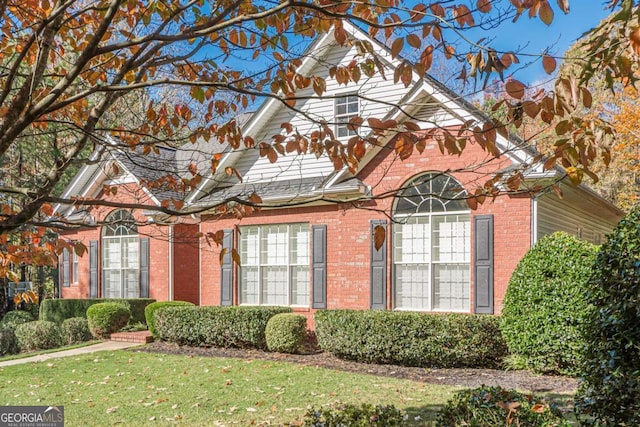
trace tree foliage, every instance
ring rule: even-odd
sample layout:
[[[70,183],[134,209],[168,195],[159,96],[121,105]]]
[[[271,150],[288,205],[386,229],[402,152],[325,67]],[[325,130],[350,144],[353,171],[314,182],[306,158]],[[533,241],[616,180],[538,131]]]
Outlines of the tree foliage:
[[[592,280],[588,284],[587,299],[591,307],[583,333],[585,342],[583,375],[576,401],[578,412],[585,416],[586,423],[601,426],[631,426],[640,424],[640,302],[638,298],[640,292],[640,211],[636,208],[623,219],[609,236],[597,256]]]
[[[611,78],[629,84],[634,65],[625,68],[628,48],[636,49],[634,24],[637,14],[632,1],[612,0],[613,25],[622,25],[616,44],[609,26],[595,30],[587,43],[595,52],[583,67],[582,79],[560,78],[552,92],[538,92],[529,97],[525,84],[513,79],[504,85],[509,99],[501,101],[507,111],[507,121],[465,123],[460,129],[436,129],[432,134],[416,134],[417,124],[364,116],[352,119],[349,125],[360,133],[342,145],[325,120],[317,120],[316,131],[304,135],[283,123],[283,133],[260,141],[242,133],[236,114],[269,97],[294,110],[299,105],[298,90],[309,88],[317,98],[326,95],[327,78],[305,74],[300,67],[305,58],[301,47],[328,33],[341,45],[355,46],[359,53],[348,66],[330,64],[329,79],[350,87],[377,73],[407,86],[415,75],[422,76],[433,67],[434,56],[454,60],[460,81],[484,85],[491,76],[505,77],[521,52],[495,50],[488,41],[473,42],[463,35],[468,30],[528,16],[549,25],[557,12],[569,13],[569,0],[552,3],[545,0],[414,2],[372,0],[368,2],[288,0],[274,3],[250,0],[183,0],[170,2],[153,0],[1,0],[0,9],[0,121],[0,160],[3,171],[10,171],[0,181],[0,243],[2,254],[0,275],[11,275],[11,266],[23,263],[52,264],[65,247],[81,255],[86,249],[46,236],[45,226],[65,226],[65,218],[52,217],[54,203],[97,206],[100,200],[62,199],[54,193],[70,169],[92,160],[87,154],[104,144],[118,144],[124,149],[150,154],[160,144],[176,145],[204,141],[226,145],[231,149],[254,149],[273,162],[289,151],[330,157],[336,169],[355,170],[369,147],[393,140],[392,149],[403,159],[424,149],[426,141],[436,138],[443,153],[459,155],[470,139],[494,156],[501,155],[496,146],[497,134],[507,135],[508,126],[519,126],[523,114],[555,125],[556,148],[548,159],[538,158],[547,169],[562,163],[573,183],[592,173],[589,164],[600,155],[608,163],[608,147],[614,130],[602,119],[581,114],[592,106],[590,92],[582,85],[596,70],[607,69]],[[350,38],[343,24],[351,21],[389,49],[398,64],[392,74],[386,74],[378,51],[371,43]],[[184,195],[218,167],[219,156],[210,157],[207,168],[188,165],[188,173],[171,185]],[[498,195],[501,190],[496,184],[501,177],[490,177],[472,192],[471,206]],[[176,215],[195,213],[178,197],[160,204],[139,207]],[[545,72],[552,73],[557,66],[555,58],[543,53],[541,63]],[[247,200],[234,200],[257,209],[262,202],[258,194]],[[524,171],[515,171],[508,190],[516,191]],[[225,172],[241,177],[240,172],[231,168]]]

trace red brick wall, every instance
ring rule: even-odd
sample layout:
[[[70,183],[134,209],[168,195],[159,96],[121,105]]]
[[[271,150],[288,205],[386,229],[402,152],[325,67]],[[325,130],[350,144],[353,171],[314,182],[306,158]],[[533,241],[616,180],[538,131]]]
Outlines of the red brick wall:
[[[169,227],[151,224],[137,227],[140,237],[150,237],[150,270],[149,274],[150,286],[150,297],[159,300],[169,300],[169,273],[168,256],[169,252],[168,235]],[[87,251],[78,261],[78,283],[71,283],[70,287],[62,287],[62,298],[89,298],[89,255]],[[149,203],[147,195],[136,186],[132,184],[119,186],[116,194],[102,194],[98,196],[104,200],[125,203]],[[98,257],[100,261],[102,256],[101,227],[78,229],[78,231],[68,230],[61,233],[62,238],[74,241],[81,241],[88,249],[90,240],[99,241],[98,250]],[[90,209],[89,213],[94,217],[96,222],[102,221],[117,208],[100,206]],[[98,287],[99,297],[101,297],[102,283],[101,270],[99,269],[98,279],[99,283]],[[136,219],[142,221],[147,220],[140,212],[133,212]]]
[[[199,282],[200,278],[199,259],[199,240],[197,234],[199,230],[199,226],[195,224],[179,224],[174,227],[174,235],[173,239],[174,243],[173,264],[174,279],[173,286],[173,299],[179,301],[188,301],[198,305],[200,298],[200,291]]]
[[[273,223],[307,222],[311,225],[327,224],[327,288],[328,308],[343,308],[368,309],[370,302],[370,219],[386,219],[385,212],[390,213],[394,197],[386,197],[369,202],[360,209],[347,204],[266,211],[244,218],[239,222],[233,219],[217,219],[203,222],[200,229],[203,233],[232,228],[236,225],[255,225]],[[424,154],[415,153],[404,161],[399,160],[389,149],[382,150],[371,163],[359,173],[358,177],[371,187],[374,195],[381,195],[398,188],[415,176],[428,171],[446,171],[458,179],[470,192],[487,179],[489,171],[500,169],[510,164],[507,159],[492,160],[476,145],[468,145],[462,156],[442,155],[435,144],[425,148]],[[475,211],[471,212],[473,222],[473,215],[494,214],[494,304],[496,313],[500,314],[503,297],[512,271],[530,246],[531,236],[531,200],[527,197],[514,197],[502,196],[493,201],[487,201]],[[218,305],[220,301],[220,266],[219,259],[220,247],[204,247],[201,255],[202,305]],[[388,237],[387,244],[388,276],[387,301],[391,302],[391,276],[392,242]],[[312,309],[299,310],[312,315]],[[473,235],[469,244],[473,252]],[[471,271],[473,284],[473,265]]]

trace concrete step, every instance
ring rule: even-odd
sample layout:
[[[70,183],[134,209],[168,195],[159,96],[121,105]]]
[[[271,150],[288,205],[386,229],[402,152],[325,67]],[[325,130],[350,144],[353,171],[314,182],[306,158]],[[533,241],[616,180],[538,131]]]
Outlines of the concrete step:
[[[137,331],[135,332],[118,332],[110,335],[111,341],[127,342],[138,343],[148,343],[153,342],[153,338],[152,334],[148,331]]]

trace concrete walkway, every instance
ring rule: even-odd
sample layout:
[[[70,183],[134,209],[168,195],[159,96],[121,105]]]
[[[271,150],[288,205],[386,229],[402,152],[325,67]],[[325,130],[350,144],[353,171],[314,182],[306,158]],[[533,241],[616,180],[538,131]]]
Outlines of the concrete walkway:
[[[13,365],[35,362],[41,362],[57,358],[87,354],[88,354],[100,351],[111,351],[124,349],[140,345],[140,343],[110,341],[107,341],[88,346],[39,355],[17,359],[4,361],[0,362],[0,368]]]

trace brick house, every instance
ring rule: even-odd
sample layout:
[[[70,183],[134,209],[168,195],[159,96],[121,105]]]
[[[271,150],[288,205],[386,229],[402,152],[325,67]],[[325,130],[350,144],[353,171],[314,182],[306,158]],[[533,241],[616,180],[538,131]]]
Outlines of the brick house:
[[[544,235],[561,229],[598,244],[623,215],[620,211],[586,187],[569,185],[560,170],[543,171],[541,167],[529,169],[523,187],[560,182],[564,195],[563,199],[551,192],[506,194],[470,210],[466,202],[468,191],[499,170],[505,174],[533,161],[536,151],[515,140],[497,136],[500,158],[490,155],[476,143],[468,144],[460,156],[443,155],[435,139],[403,160],[390,146],[370,147],[354,173],[345,168],[336,170],[330,156],[288,153],[273,163],[259,154],[258,149],[222,150],[220,146],[202,149],[222,155],[218,168],[184,199],[187,206],[208,206],[231,197],[247,197],[255,191],[269,207],[239,220],[210,209],[195,217],[181,218],[166,224],[157,215],[143,210],[100,207],[81,212],[70,206],[57,208],[65,217],[110,222],[102,227],[88,226],[64,233],[65,238],[85,242],[90,254],[81,258],[64,255],[61,261],[61,297],[124,297],[147,296],[161,300],[186,300],[203,305],[287,305],[311,318],[315,308],[385,309],[499,314],[510,275],[529,247]],[[417,122],[424,132],[437,127],[454,129],[469,120],[486,121],[482,114],[433,78],[416,76],[408,87],[377,75],[356,86],[342,86],[328,78],[331,66],[348,64],[357,53],[357,42],[371,43],[380,53],[386,50],[356,28],[345,25],[355,43],[340,47],[328,33],[313,43],[299,73],[327,76],[327,96],[313,97],[311,89],[302,91],[295,112],[276,100],[268,100],[242,124],[243,134],[263,142],[282,132],[281,123],[288,123],[303,135],[312,132],[321,120],[328,122],[337,137],[347,141],[355,132],[345,125],[352,115]],[[63,196],[98,197],[106,200],[140,204],[178,198],[183,196],[143,185],[160,173],[181,176],[193,147],[175,150],[162,148],[148,157],[106,148],[100,161],[82,168]],[[202,235],[224,229],[224,248],[235,248],[242,259],[239,266],[232,262],[229,250],[220,258],[221,249],[198,242],[196,234]],[[382,246],[377,249],[373,239],[380,226],[386,231]],[[386,56],[386,75],[391,77],[398,62]],[[242,173],[242,182],[224,172],[230,166]]]

